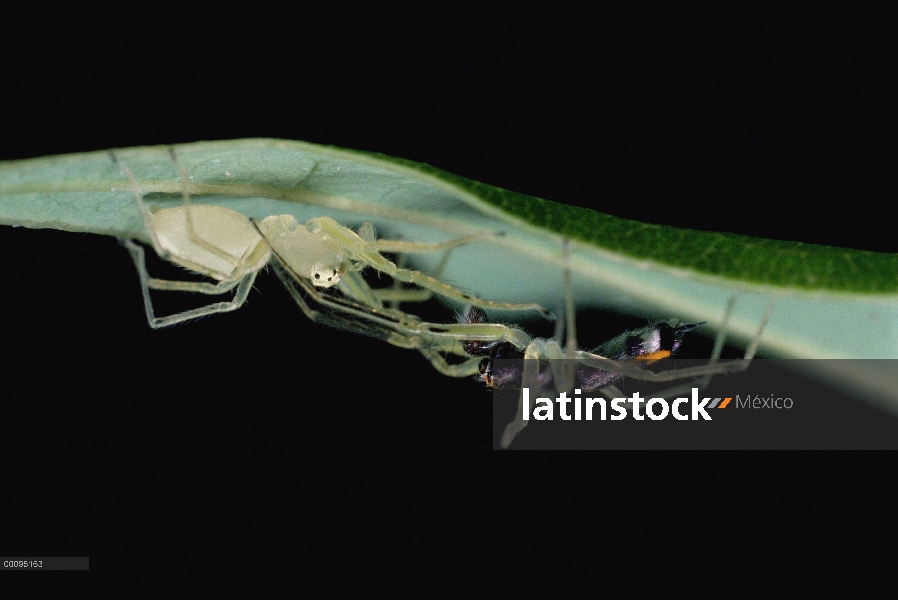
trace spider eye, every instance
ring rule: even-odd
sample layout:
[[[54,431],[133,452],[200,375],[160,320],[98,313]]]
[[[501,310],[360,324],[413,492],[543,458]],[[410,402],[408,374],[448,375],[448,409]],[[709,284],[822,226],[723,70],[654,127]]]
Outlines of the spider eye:
[[[320,265],[315,265],[311,270],[309,276],[315,286],[323,288],[329,288],[335,285],[340,281],[344,271],[341,263],[341,268],[327,267]]]

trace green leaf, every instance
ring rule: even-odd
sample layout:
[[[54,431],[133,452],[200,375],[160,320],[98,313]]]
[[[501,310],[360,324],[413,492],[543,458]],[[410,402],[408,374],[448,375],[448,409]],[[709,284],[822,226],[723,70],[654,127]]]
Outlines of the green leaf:
[[[770,299],[777,301],[760,349],[769,356],[800,358],[897,358],[898,348],[898,255],[698,231],[636,222],[520,194],[463,178],[426,165],[382,155],[291,141],[252,139],[188,144],[174,147],[190,175],[190,193],[196,203],[224,205],[252,217],[289,213],[301,221],[326,214],[351,227],[370,220],[382,236],[432,242],[487,229],[506,233],[456,250],[442,278],[489,299],[536,302],[555,308],[561,297],[562,239],[572,239],[571,265],[578,306],[600,306],[634,313],[720,323],[728,299],[738,297],[729,330],[744,340],[752,336]],[[126,181],[105,151],[0,163],[0,224],[103,234],[149,241]],[[163,207],[181,203],[180,175],[164,146],[116,150],[117,157],[134,172],[148,204]],[[862,386],[875,379],[882,389],[898,389],[895,375],[886,383],[859,368],[838,377]],[[438,257],[423,257],[416,265],[432,270]]]

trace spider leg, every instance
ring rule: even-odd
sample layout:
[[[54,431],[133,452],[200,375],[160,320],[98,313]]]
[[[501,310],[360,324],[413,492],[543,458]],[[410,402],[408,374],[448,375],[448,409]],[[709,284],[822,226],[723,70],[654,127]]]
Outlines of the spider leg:
[[[737,296],[733,295],[728,299],[722,320],[708,364],[709,365],[717,364],[724,345],[726,340],[730,319],[735,306]],[[705,389],[709,386],[712,379],[716,373],[710,373],[705,375],[697,382],[689,382],[657,392],[657,395],[663,397],[674,396],[691,390],[692,387],[696,387],[700,391]],[[760,336],[761,332],[760,330],[756,336]]]
[[[240,307],[245,301],[252,287],[257,271],[251,271],[238,280],[216,284],[201,282],[172,281],[150,278],[146,269],[144,247],[127,240],[121,240],[131,254],[139,275],[147,320],[151,328],[160,328],[207,315],[233,311]],[[221,302],[162,317],[156,317],[149,290],[154,289],[198,292],[211,295],[227,292],[236,286],[237,290],[232,301]]]
[[[400,253],[396,263],[398,269],[405,270],[408,254],[415,253],[434,252],[446,250],[434,271],[433,277],[439,279],[448,262],[454,248],[491,235],[504,235],[504,232],[484,232],[433,244],[383,240],[377,241],[374,247],[378,252],[390,251]],[[433,291],[426,289],[411,289],[403,288],[400,280],[394,279],[393,284],[390,288],[374,291],[378,298],[385,302],[389,301],[391,308],[398,309],[401,302],[424,302],[433,297]],[[371,224],[367,223],[359,231],[360,236],[368,242],[373,242],[362,234],[366,226]],[[373,236],[373,227],[370,232],[365,234]]]
[[[133,173],[127,166],[120,162],[114,151],[110,150],[109,154],[112,161],[125,175],[129,181],[129,185],[145,227],[150,237],[152,245],[158,256],[165,260],[169,260],[169,254],[161,245],[152,222],[152,215],[146,206]]]
[[[173,147],[169,147],[168,151],[172,160],[179,170],[180,175],[182,199],[186,217],[186,226],[188,239],[195,244],[232,265],[236,267],[246,264],[247,256],[251,254],[255,248],[255,244],[249,246],[243,256],[235,256],[201,237],[195,229],[193,216],[195,212],[189,198],[189,176],[187,170],[178,158]]]
[[[549,341],[546,348],[547,358],[556,359],[551,361],[553,378],[556,388],[560,392],[571,392],[576,382],[576,368],[577,364],[574,359],[577,347],[575,314],[569,264],[570,260],[570,241],[565,237],[562,244],[563,262],[564,266],[562,284],[564,300],[564,311],[563,324],[565,332],[565,349],[563,354],[559,347],[556,352],[557,343]],[[556,327],[556,339],[561,339],[561,333]]]
[[[772,314],[774,303],[772,299],[755,335],[747,348],[744,358],[732,361],[711,363],[704,365],[677,370],[664,371],[657,373],[640,369],[631,365],[582,351],[578,352],[578,360],[588,366],[608,370],[639,380],[659,382],[670,381],[691,377],[714,375],[721,373],[737,372],[745,370],[753,359],[759,345],[764,330]]]
[[[502,232],[487,231],[435,243],[404,241],[406,240],[366,240],[365,252],[373,252],[380,253],[384,252],[409,254],[424,253],[431,253],[450,249],[492,236],[501,236]]]
[[[537,303],[518,303],[483,300],[472,294],[464,292],[431,276],[418,271],[400,268],[394,263],[372,249],[358,234],[327,217],[323,217],[315,220],[314,226],[318,227],[334,240],[353,258],[397,280],[413,284],[458,302],[496,310],[536,310],[547,316],[552,314]]]
[[[518,407],[515,419],[507,425],[500,439],[500,448],[507,449],[520,432],[529,424],[529,414],[527,419],[524,418],[524,398],[525,392],[532,400],[538,396],[542,387],[539,381],[540,360],[545,354],[545,346],[542,340],[535,339],[527,346],[524,357],[522,383],[519,394]]]
[[[396,346],[417,350],[441,373],[455,377],[462,377],[476,374],[481,357],[472,358],[464,350],[460,342],[470,340],[492,342],[506,342],[522,349],[530,342],[529,336],[521,330],[501,324],[488,323],[456,324],[445,325],[425,322],[410,314],[376,305],[365,304],[363,296],[352,299],[343,298],[318,289],[305,279],[292,272],[288,265],[275,252],[274,270],[307,318],[313,321],[382,339]],[[448,362],[443,355],[461,356],[465,361],[454,364]]]

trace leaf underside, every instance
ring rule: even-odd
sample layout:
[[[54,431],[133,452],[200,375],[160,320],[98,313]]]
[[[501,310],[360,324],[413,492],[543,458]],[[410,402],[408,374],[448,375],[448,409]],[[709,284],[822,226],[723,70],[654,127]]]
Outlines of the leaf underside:
[[[761,347],[768,355],[801,358],[897,358],[898,350],[898,255],[692,230],[638,222],[536,198],[480,183],[419,163],[378,154],[282,140],[253,139],[176,145],[175,150],[190,175],[189,193],[194,203],[223,205],[258,219],[274,214],[291,214],[301,221],[328,215],[351,227],[370,220],[382,237],[434,242],[480,231],[503,232],[455,250],[441,278],[457,286],[495,300],[538,302],[554,308],[561,298],[562,239],[572,240],[570,261],[576,301],[582,306],[600,306],[659,317],[720,323],[728,299],[738,297],[728,331],[746,340],[753,335],[770,299],[777,301]],[[105,151],[0,163],[0,224],[96,233],[149,241],[127,181]],[[134,172],[146,202],[157,208],[181,203],[180,175],[165,146],[116,150],[119,160]],[[440,257],[423,255],[414,262],[420,269],[434,269]],[[869,374],[842,376],[860,384]]]

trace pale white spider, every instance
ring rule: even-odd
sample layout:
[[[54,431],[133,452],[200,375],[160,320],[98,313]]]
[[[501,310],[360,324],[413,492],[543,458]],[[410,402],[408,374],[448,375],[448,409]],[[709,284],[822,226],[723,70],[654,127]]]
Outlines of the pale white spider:
[[[606,386],[623,376],[652,381],[671,381],[745,369],[755,354],[770,308],[742,361],[715,364],[723,343],[731,301],[709,365],[657,373],[639,367],[674,353],[683,333],[695,326],[673,322],[656,324],[620,337],[639,339],[633,350],[610,352],[618,345],[617,338],[599,348],[605,353],[578,351],[569,270],[565,266],[563,286],[565,309],[554,339],[533,338],[516,326],[487,322],[484,313],[469,309],[459,324],[426,323],[412,314],[382,305],[389,294],[401,299],[413,298],[394,290],[372,290],[359,274],[359,267],[370,266],[400,281],[408,282],[451,299],[487,309],[523,310],[534,309],[546,313],[542,306],[481,300],[420,272],[401,268],[381,255],[381,251],[406,253],[442,251],[492,233],[479,234],[435,244],[375,239],[373,228],[366,223],[357,233],[328,218],[314,218],[302,226],[290,214],[252,220],[237,211],[217,206],[191,204],[188,195],[188,173],[170,150],[181,173],[183,205],[151,212],[146,207],[132,172],[113,157],[130,182],[131,189],[155,250],[161,258],[217,280],[217,284],[152,279],[146,271],[143,247],[125,239],[140,275],[148,323],[155,329],[204,315],[234,310],[244,302],[258,271],[269,262],[306,316],[311,320],[377,337],[395,345],[420,351],[441,374],[458,377],[478,374],[487,384],[530,388],[534,394],[550,383],[560,390],[569,390],[583,373]],[[149,289],[189,291],[218,295],[237,287],[233,301],[217,303],[165,317],[154,316]],[[528,422],[522,419],[520,402],[517,416],[503,434],[501,446],[507,448]],[[504,358],[524,358],[520,366],[504,372],[492,361]],[[322,291],[339,283],[342,296]],[[562,248],[566,266],[569,246],[566,240]],[[566,333],[564,348],[560,342],[563,326]],[[460,357],[464,360],[450,362],[446,356]],[[665,335],[677,343],[661,342]]]
[[[154,250],[163,259],[218,281],[217,283],[163,280],[150,277],[146,269],[144,248],[130,240],[122,240],[131,254],[139,273],[147,318],[151,327],[159,328],[206,315],[235,310],[244,303],[259,270],[268,263],[273,250],[293,273],[320,288],[329,288],[342,282],[341,291],[361,304],[378,309],[386,292],[373,291],[360,276],[346,276],[369,266],[399,281],[413,284],[427,291],[424,295],[405,294],[404,299],[421,299],[435,293],[456,301],[499,310],[536,310],[548,315],[548,311],[539,305],[484,300],[460,290],[422,272],[401,268],[383,256],[380,252],[423,253],[445,250],[497,233],[486,232],[437,243],[424,243],[375,239],[372,225],[365,223],[357,233],[328,217],[314,218],[301,225],[290,215],[274,215],[255,223],[239,212],[221,206],[192,204],[189,199],[189,175],[171,148],[170,156],[180,170],[183,205],[149,212],[133,173],[111,153],[112,159],[126,176]],[[214,296],[236,288],[233,299],[162,317],[156,317],[150,294],[150,289],[197,292]]]

